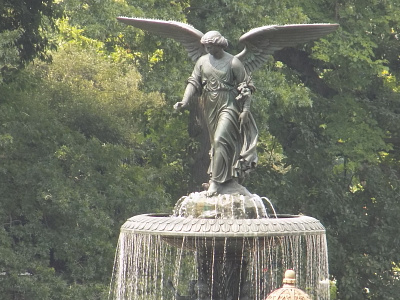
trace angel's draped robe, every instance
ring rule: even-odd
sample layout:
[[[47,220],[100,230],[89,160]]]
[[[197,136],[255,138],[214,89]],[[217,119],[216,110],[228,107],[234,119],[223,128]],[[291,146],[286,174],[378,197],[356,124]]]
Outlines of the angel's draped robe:
[[[222,66],[218,69],[213,66],[210,60],[212,55],[203,55],[197,62],[192,74],[188,79],[188,83],[193,85],[201,96],[203,101],[205,118],[207,123],[211,146],[210,155],[211,162],[208,171],[212,180],[218,183],[223,183],[228,181],[233,178],[243,179],[247,171],[255,167],[257,160],[256,146],[258,135],[257,127],[250,112],[249,113],[249,121],[240,127],[239,116],[242,111],[245,104],[235,99],[239,93],[237,89],[238,85],[247,80],[246,70],[239,60],[226,52]],[[231,64],[234,59],[236,60],[234,66]]]

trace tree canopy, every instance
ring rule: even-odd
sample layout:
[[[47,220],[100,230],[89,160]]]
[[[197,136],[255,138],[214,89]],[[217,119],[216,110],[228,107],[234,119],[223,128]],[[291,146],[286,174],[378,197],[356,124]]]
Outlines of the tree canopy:
[[[56,45],[51,41],[50,31],[55,28],[54,19],[61,17],[61,12],[53,0],[2,0],[0,3],[0,67],[0,83],[4,80],[9,80],[9,77],[26,64],[38,57],[42,60],[52,60],[47,50],[54,49]]]
[[[208,156],[200,145],[205,140],[193,121],[193,113],[173,113],[172,105],[181,98],[193,65],[182,46],[171,40],[161,38],[116,22],[119,15],[184,21],[203,31],[218,30],[230,41],[229,52],[235,54],[241,51],[236,39],[251,28],[272,24],[307,23],[339,23],[340,27],[336,32],[316,41],[279,51],[253,76],[257,89],[251,107],[260,131],[259,164],[245,184],[252,192],[269,198],[280,213],[305,214],[319,219],[327,228],[330,273],[338,288],[331,299],[397,299],[400,291],[399,270],[400,180],[400,84],[398,79],[400,75],[400,4],[393,0],[330,0],[278,1],[188,0],[166,1],[108,0],[100,1],[2,1],[0,24],[0,192],[0,216],[3,225],[0,231],[0,293],[7,299],[106,299],[119,228],[129,216],[147,212],[169,212],[180,196],[199,188],[204,177],[197,173],[207,162]],[[40,61],[52,56],[52,63]]]

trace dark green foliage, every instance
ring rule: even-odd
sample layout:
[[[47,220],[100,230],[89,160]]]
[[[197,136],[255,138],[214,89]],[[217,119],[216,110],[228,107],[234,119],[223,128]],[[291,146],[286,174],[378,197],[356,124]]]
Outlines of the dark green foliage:
[[[162,158],[157,158],[157,164],[152,158],[159,150],[157,144],[150,148],[151,138],[145,139],[142,131],[145,127],[143,117],[154,107],[160,108],[164,105],[162,97],[157,94],[148,95],[136,90],[140,78],[134,70],[125,73],[110,62],[102,58],[89,46],[84,52],[72,44],[63,46],[60,53],[55,54],[53,65],[37,64],[29,68],[14,83],[2,87],[0,101],[1,105],[0,152],[0,187],[2,198],[0,206],[2,227],[0,248],[1,256],[1,295],[7,299],[104,299],[107,291],[119,228],[124,220],[135,214],[153,211],[170,211],[171,207],[162,176],[176,177],[174,167],[166,168]],[[150,128],[153,121],[147,118],[147,124]]]
[[[0,78],[5,77],[8,81],[8,77],[13,74],[15,70],[23,66],[37,57],[43,60],[52,60],[47,51],[50,48],[55,49],[55,43],[49,40],[50,34],[54,29],[54,19],[61,16],[61,12],[53,0],[2,0],[0,3],[0,36],[3,40],[0,44]],[[16,49],[10,62],[10,55],[9,48]]]

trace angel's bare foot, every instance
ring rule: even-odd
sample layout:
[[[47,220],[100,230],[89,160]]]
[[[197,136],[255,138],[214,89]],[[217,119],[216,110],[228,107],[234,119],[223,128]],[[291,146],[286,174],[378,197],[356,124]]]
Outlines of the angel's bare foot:
[[[209,197],[213,196],[213,195],[217,194],[219,186],[220,186],[220,184],[216,182],[211,180],[210,183],[209,187],[206,193],[206,196]]]
[[[210,185],[210,184],[208,181],[207,183],[203,183],[202,186],[203,190],[206,191],[207,191]]]

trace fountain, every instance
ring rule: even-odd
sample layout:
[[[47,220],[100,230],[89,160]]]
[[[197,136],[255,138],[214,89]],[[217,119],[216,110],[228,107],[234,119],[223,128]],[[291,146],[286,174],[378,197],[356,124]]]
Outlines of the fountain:
[[[121,229],[110,288],[109,299],[122,300],[159,299],[194,300],[262,300],[282,282],[282,270],[291,269],[296,273],[298,287],[304,290],[314,299],[329,300],[328,262],[325,229],[318,220],[308,216],[276,214],[269,200],[251,193],[239,183],[247,172],[255,166],[257,159],[255,151],[258,132],[250,112],[250,97],[254,90],[249,74],[260,66],[273,51],[319,37],[335,30],[338,25],[314,24],[275,26],[266,26],[254,29],[243,35],[240,40],[246,47],[242,53],[234,57],[225,52],[227,42],[216,30],[203,34],[189,25],[178,22],[120,17],[121,22],[165,36],[174,38],[182,43],[196,62],[196,66],[190,78],[182,101],[175,104],[174,108],[178,110],[187,107],[189,102],[202,93],[201,100],[208,122],[206,130],[210,133],[211,148],[210,181],[206,191],[193,193],[179,199],[172,214],[146,214],[135,216],[127,220]]]
[[[128,219],[122,227],[118,244],[110,293],[110,299],[213,299],[217,300],[238,299],[263,299],[282,282],[282,270],[291,269],[296,270],[299,287],[306,291],[316,299],[329,299],[327,248],[324,228],[318,220],[307,216],[266,214],[261,198],[238,195],[220,195],[208,198],[204,193],[194,193],[188,196],[193,201],[179,201],[172,215],[154,214],[139,215]],[[193,215],[186,215],[187,211],[196,213]],[[188,210],[181,205],[191,206]],[[194,201],[197,208],[192,208]],[[229,206],[230,212],[225,212]]]

